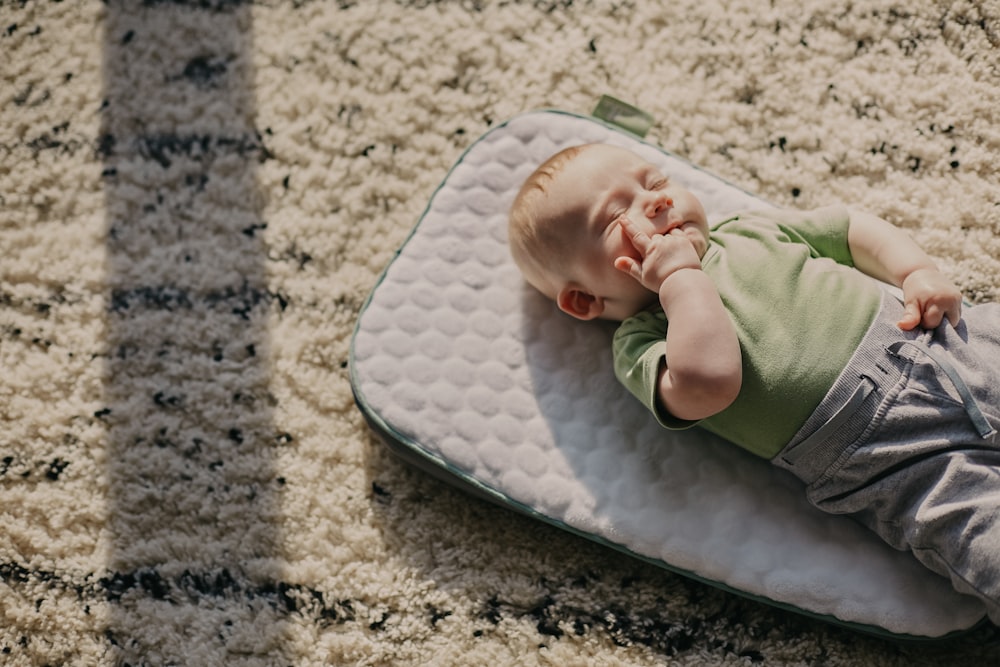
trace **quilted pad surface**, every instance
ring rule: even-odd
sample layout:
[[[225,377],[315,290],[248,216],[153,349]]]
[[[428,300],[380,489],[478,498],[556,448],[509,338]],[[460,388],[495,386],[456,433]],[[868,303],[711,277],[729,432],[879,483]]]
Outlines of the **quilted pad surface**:
[[[359,320],[352,347],[352,381],[359,406],[376,429],[394,447],[435,466],[441,474],[528,514],[663,566],[762,600],[882,633],[938,637],[973,627],[985,614],[980,602],[954,593],[945,580],[925,570],[908,554],[895,552],[850,520],[824,515],[808,505],[797,480],[703,431],[667,432],[614,380],[610,356],[611,326],[579,323],[524,285],[506,249],[506,213],[522,181],[545,159],[564,146],[596,141],[625,146],[658,165],[701,197],[712,222],[739,210],[769,204],[672,155],[601,122],[561,112],[541,111],[521,115],[492,130],[473,145],[445,178],[414,231],[373,292]]]

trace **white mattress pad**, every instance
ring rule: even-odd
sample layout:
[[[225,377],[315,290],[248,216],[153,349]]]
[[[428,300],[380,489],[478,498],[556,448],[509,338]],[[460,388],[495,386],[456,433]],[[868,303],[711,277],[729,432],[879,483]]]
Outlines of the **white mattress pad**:
[[[702,430],[668,432],[616,381],[611,366],[611,325],[576,322],[524,284],[506,246],[506,213],[523,180],[544,160],[562,147],[600,141],[632,149],[698,194],[713,222],[735,211],[768,206],[766,202],[665,151],[596,119],[551,110],[523,114],[491,130],[471,147],[447,175],[410,236],[370,296],[358,320],[351,351],[351,377],[357,403],[377,434],[408,460],[479,495],[650,562],[748,596],[875,633],[936,638],[971,629],[986,616],[981,602],[955,593],[944,579],[924,569],[909,553],[896,552],[850,519],[825,515],[807,504],[800,481]]]

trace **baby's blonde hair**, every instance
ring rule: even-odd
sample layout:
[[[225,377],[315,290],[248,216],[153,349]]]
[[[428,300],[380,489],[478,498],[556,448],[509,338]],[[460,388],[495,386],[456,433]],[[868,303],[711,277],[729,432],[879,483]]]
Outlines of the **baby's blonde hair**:
[[[566,255],[564,232],[553,220],[544,218],[539,214],[540,204],[548,194],[548,187],[565,166],[587,148],[590,144],[573,146],[562,150],[550,157],[530,175],[522,185],[514,201],[509,214],[508,235],[511,254],[522,274],[528,282],[548,297],[554,298],[561,285],[557,284],[556,278],[568,259]]]

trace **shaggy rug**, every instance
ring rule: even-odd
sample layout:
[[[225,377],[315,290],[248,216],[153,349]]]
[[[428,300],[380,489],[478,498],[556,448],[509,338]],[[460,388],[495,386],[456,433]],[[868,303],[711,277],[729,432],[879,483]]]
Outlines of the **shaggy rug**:
[[[347,362],[352,327],[363,301],[447,171],[468,145],[493,125],[525,110],[553,107],[587,114],[603,92],[637,104],[658,119],[648,138],[779,204],[802,207],[849,200],[909,229],[975,302],[1000,298],[1000,2],[993,0],[685,0],[670,3],[636,0],[64,0],[0,0],[0,663],[7,665],[997,665],[1000,633],[990,625],[948,640],[920,644],[871,638],[689,581],[459,493],[397,462],[369,432],[352,399]]]

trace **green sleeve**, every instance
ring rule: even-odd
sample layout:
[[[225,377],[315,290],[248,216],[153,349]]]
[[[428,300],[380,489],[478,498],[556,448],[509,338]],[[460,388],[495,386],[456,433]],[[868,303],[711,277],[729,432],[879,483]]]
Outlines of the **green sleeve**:
[[[653,413],[662,426],[672,429],[686,429],[698,422],[677,419],[668,413],[658,400],[657,389],[660,365],[666,355],[667,320],[662,310],[656,309],[642,312],[624,321],[617,330],[613,341],[614,369],[618,380]]]
[[[779,210],[769,213],[777,227],[792,241],[808,246],[813,257],[827,257],[843,265],[854,266],[848,242],[848,234],[850,219],[847,207],[836,205],[817,209],[808,212]]]

